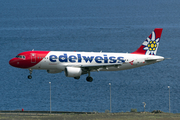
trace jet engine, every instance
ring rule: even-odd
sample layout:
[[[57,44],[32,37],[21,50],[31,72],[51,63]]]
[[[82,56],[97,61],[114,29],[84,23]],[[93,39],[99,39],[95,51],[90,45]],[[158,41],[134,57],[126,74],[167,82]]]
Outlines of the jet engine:
[[[78,77],[82,75],[82,69],[77,67],[66,67],[65,69],[65,73],[66,77]]]

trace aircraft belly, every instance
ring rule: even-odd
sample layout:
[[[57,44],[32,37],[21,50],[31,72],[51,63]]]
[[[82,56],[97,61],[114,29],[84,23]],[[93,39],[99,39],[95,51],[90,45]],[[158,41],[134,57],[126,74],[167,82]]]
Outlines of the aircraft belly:
[[[40,69],[40,65],[42,64],[39,63],[34,66],[30,67],[30,69]],[[29,69],[29,68],[28,67],[28,69]]]

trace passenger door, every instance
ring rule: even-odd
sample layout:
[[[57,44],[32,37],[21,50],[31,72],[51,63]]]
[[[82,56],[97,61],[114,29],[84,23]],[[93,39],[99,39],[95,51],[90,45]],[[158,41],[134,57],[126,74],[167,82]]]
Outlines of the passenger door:
[[[37,54],[33,53],[31,55],[31,63],[36,63],[36,55]]]

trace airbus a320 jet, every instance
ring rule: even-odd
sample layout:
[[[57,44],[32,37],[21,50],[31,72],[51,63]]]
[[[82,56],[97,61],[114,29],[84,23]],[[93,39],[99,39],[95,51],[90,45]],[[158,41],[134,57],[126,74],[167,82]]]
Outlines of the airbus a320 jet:
[[[65,72],[66,77],[74,77],[75,79],[79,79],[81,75],[85,74],[89,74],[88,75],[86,79],[88,82],[92,82],[93,78],[91,77],[90,72],[97,71],[116,71],[130,69],[147,65],[159,62],[164,60],[164,57],[156,55],[159,44],[162,31],[162,28],[156,28],[147,38],[141,45],[137,50],[131,53],[119,53],[97,52],[80,52],[58,51],[35,51],[33,50],[20,53],[14,58],[12,58],[9,62],[10,65],[14,67],[26,69],[30,70],[29,71],[30,75],[28,75],[28,79],[32,79],[32,72],[34,69],[41,70],[45,70],[49,73],[59,73],[63,71]]]

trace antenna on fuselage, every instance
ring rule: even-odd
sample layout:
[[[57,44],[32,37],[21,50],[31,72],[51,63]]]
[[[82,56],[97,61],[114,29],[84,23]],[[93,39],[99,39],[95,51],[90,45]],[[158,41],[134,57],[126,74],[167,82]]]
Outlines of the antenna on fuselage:
[[[34,49],[31,50],[34,51]]]

